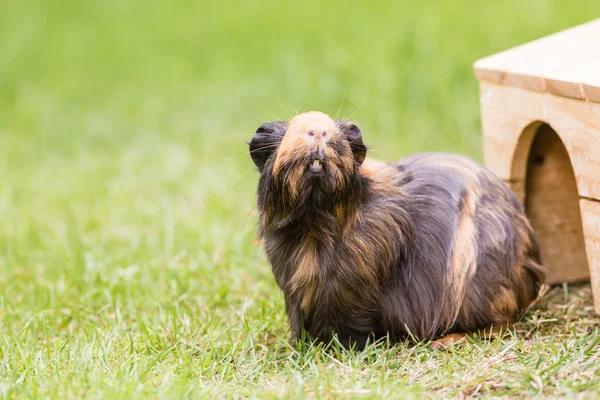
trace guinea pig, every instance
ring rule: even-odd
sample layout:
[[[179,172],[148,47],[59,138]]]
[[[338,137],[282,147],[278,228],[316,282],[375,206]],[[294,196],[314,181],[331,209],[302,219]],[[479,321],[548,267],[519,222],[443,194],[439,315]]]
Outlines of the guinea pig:
[[[361,349],[370,342],[385,338],[395,342],[411,337],[419,341],[434,341],[434,347],[446,345],[450,340],[461,340],[465,335],[509,326],[537,297],[545,276],[536,239],[521,204],[506,184],[483,166],[463,156],[440,153],[415,154],[392,164],[366,159],[367,150],[359,126],[347,121],[335,121],[322,112],[308,112],[294,117],[288,122],[280,121],[266,123],[259,127],[249,144],[251,156],[260,173],[257,194],[259,233],[276,281],[283,293],[292,336],[299,339],[304,331],[315,341],[330,341],[335,334],[343,346]]]

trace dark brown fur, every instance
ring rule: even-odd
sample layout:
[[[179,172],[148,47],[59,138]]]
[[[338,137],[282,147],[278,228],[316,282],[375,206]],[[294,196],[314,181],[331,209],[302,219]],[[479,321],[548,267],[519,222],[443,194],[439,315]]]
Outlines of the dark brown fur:
[[[389,335],[394,342],[410,335],[419,340],[433,340],[452,333],[468,333],[510,323],[536,298],[545,273],[540,264],[538,247],[530,225],[518,200],[505,184],[485,168],[462,156],[445,154],[424,154],[407,157],[395,165],[365,159],[366,151],[360,130],[352,123],[332,120],[324,114],[313,112],[297,116],[290,121],[265,124],[258,129],[250,144],[251,155],[260,172],[258,192],[259,231],[277,283],[284,293],[287,313],[293,336],[300,337],[302,327],[315,339],[329,341],[335,332],[344,346],[355,344],[361,349],[369,339],[378,339]],[[309,167],[317,157],[323,170],[315,172]]]

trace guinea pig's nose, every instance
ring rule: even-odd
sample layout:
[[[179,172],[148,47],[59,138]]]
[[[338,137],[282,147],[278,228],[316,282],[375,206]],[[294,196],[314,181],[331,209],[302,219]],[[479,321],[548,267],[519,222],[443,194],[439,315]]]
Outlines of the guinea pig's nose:
[[[312,138],[326,138],[327,136],[328,135],[326,130],[308,130],[307,135]]]

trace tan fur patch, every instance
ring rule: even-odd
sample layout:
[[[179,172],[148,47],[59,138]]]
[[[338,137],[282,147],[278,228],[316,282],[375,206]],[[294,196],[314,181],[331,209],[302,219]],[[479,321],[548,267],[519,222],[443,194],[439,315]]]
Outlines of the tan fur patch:
[[[333,160],[329,168],[337,184],[342,185],[345,176],[340,168],[351,168],[353,160],[349,157],[339,157],[331,148],[327,147],[327,142],[341,133],[333,120],[325,114],[320,112],[308,112],[296,116],[289,122],[287,130],[279,146],[273,168],[273,176],[278,179],[282,166],[289,163],[302,156],[308,157],[312,150],[322,148],[329,159]],[[289,205],[295,201],[299,193],[299,189],[305,166],[300,164],[296,169],[287,173],[284,178],[290,194]],[[307,135],[311,130],[315,134],[312,136]],[[323,137],[323,132],[327,133]]]
[[[476,272],[477,268],[477,230],[475,225],[474,216],[476,204],[479,195],[477,190],[470,189],[466,195],[464,207],[455,234],[455,240],[450,262],[450,267],[448,276],[447,287],[449,294],[446,298],[454,304],[446,306],[447,310],[454,310],[450,314],[450,320],[446,323],[453,324],[456,320],[461,310],[468,287]]]
[[[355,267],[360,271],[360,275],[367,281],[376,282],[381,279],[385,279],[389,274],[388,266],[392,264],[397,253],[397,249],[390,247],[390,242],[381,239],[381,238],[394,237],[404,241],[404,234],[394,217],[385,211],[377,210],[377,212],[361,215],[361,232],[354,232],[346,237],[345,244],[348,250],[352,255],[356,263]],[[374,268],[376,265],[383,269]]]
[[[343,185],[346,177],[345,174],[352,170],[354,161],[353,157],[350,155],[346,156],[342,156],[336,153],[333,149],[329,147],[325,147],[324,151],[326,156],[329,161],[332,161],[328,165],[329,169],[334,177],[337,185]],[[348,149],[349,151],[349,144]]]
[[[334,214],[339,224],[341,232],[341,237],[345,238],[350,230],[354,223],[361,218],[362,212],[360,208],[348,208],[345,203],[340,203],[335,206],[334,210]]]
[[[294,156],[294,154],[300,151],[310,152],[310,143],[313,139],[317,146],[324,144],[328,141],[330,137],[340,134],[339,129],[333,120],[325,114],[320,112],[312,111],[295,116],[288,124],[288,128],[280,144],[274,165],[273,172],[274,176],[277,176],[282,164]],[[312,139],[306,134],[311,130],[317,132],[327,131],[327,137],[316,136]]]
[[[296,266],[295,271],[288,284],[290,289],[293,293],[298,293],[301,297],[301,305],[305,312],[309,310],[313,302],[318,281],[319,267],[318,263],[316,243],[312,237],[305,238],[298,250],[295,261]]]
[[[453,346],[464,342],[468,340],[467,336],[462,333],[452,333],[447,335],[432,342],[431,345],[434,349],[439,350],[447,350]]]
[[[494,319],[494,323],[503,323],[515,317],[519,309],[515,296],[513,291],[502,286],[500,292],[494,300],[491,307],[492,318]]]
[[[529,220],[527,219],[525,215],[519,214],[517,217],[518,221],[517,226],[517,230],[520,240],[522,250],[524,250],[532,247],[533,243],[532,245],[530,234],[532,230]]]
[[[467,189],[462,212],[457,227],[450,261],[445,300],[448,303],[443,306],[443,314],[446,319],[445,323],[450,326],[456,321],[461,312],[468,312],[464,308],[464,300],[469,285],[477,272],[477,231],[474,218],[475,210],[481,194],[477,165],[470,160],[460,157],[441,157],[434,156],[424,158],[415,162],[416,166],[421,162],[451,170],[461,177]]]
[[[347,208],[345,203],[338,203],[334,208],[334,212],[335,216],[339,223],[342,228],[346,227],[347,217]]]
[[[378,193],[389,194],[400,194],[402,190],[399,182],[402,178],[402,173],[389,163],[383,162],[367,157],[361,166],[359,171],[362,176],[368,178],[373,186],[373,191]],[[385,212],[377,213],[377,223],[376,230],[381,230],[381,237],[389,237],[386,235],[393,235],[402,239],[404,237],[392,215]]]
[[[369,280],[373,280],[377,278],[377,272],[372,266],[377,264],[377,249],[368,242],[360,235],[356,235],[347,241],[347,248],[353,255],[352,259],[356,261],[355,267],[359,268],[360,275],[365,277]]]
[[[397,181],[400,175],[397,169],[387,163],[372,159],[367,157],[360,168],[360,174],[365,177],[369,178],[373,182],[375,191],[382,191],[389,193],[397,192],[400,190],[397,184]]]

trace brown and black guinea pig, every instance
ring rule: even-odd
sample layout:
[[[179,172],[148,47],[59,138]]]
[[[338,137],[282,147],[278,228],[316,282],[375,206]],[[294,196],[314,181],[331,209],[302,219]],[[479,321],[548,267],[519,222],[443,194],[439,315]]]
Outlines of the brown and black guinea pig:
[[[314,340],[329,341],[335,333],[343,346],[362,348],[369,342],[383,338],[399,341],[411,336],[420,341],[433,341],[439,347],[470,333],[494,330],[510,325],[537,296],[545,275],[535,237],[519,201],[506,184],[484,167],[463,156],[437,153],[413,155],[393,164],[368,159],[360,128],[351,122],[334,120],[319,111],[294,116],[289,122],[269,122],[259,127],[249,144],[251,156],[260,173],[258,194],[259,233],[277,283],[283,292],[292,336],[298,339],[304,329]]]

